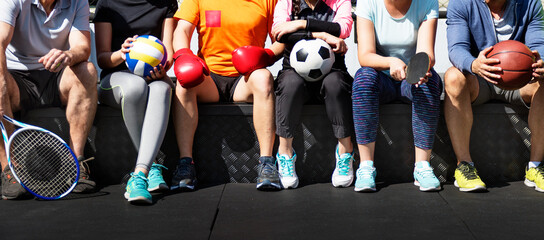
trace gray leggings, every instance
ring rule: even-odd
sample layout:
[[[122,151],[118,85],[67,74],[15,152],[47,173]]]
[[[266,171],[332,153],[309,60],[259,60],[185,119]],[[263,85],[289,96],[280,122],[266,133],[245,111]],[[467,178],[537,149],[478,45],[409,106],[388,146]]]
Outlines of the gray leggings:
[[[170,85],[166,81],[172,81],[167,77],[162,81],[154,81],[149,83],[143,78],[128,72],[115,72],[108,75],[101,80],[98,96],[100,103],[119,109],[121,109],[124,121],[132,141],[138,152],[136,167],[141,167],[149,170],[161,146],[167,127],[172,93]]]

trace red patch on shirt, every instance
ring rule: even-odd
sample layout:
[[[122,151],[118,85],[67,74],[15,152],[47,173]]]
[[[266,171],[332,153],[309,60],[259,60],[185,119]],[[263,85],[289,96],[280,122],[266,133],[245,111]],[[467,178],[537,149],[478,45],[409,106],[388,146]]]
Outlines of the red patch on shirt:
[[[205,10],[206,23],[206,27],[221,27],[221,11],[219,10],[207,10],[206,12]]]

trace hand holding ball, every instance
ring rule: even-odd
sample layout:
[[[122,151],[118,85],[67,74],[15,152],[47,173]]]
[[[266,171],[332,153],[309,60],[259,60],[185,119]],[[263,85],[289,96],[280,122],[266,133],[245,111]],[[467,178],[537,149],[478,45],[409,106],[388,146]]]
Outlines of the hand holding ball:
[[[290,63],[297,73],[307,81],[313,82],[321,80],[324,76],[330,72],[335,60],[335,56],[329,44],[320,39],[312,39],[310,40],[301,40],[294,45],[290,55]]]
[[[132,42],[133,46],[129,49],[130,51],[125,54],[126,60],[125,62],[129,70],[136,75],[141,76],[145,78],[149,76],[154,67],[158,67],[160,63],[164,66],[167,60],[167,54],[166,49],[162,42],[157,38],[153,36],[149,35],[144,35],[136,38],[135,42]]]
[[[533,68],[532,70],[532,65],[535,61],[535,57],[529,48],[524,44],[518,41],[512,40],[505,40],[494,45],[492,50],[485,56],[488,58],[492,58],[501,60],[498,64],[494,65],[502,68],[502,72],[496,73],[501,75],[501,79],[497,81],[497,86],[506,90],[513,90],[518,89],[526,85],[532,78]]]

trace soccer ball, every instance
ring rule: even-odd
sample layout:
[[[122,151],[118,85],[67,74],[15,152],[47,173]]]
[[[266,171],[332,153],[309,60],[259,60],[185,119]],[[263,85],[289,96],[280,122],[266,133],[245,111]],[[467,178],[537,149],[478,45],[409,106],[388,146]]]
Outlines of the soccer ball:
[[[129,52],[125,54],[126,58],[125,62],[129,70],[133,73],[139,76],[145,77],[150,76],[150,71],[151,71],[160,64],[164,66],[167,59],[167,53],[165,47],[161,41],[157,38],[153,36],[149,35],[143,35],[138,37],[132,42],[133,46],[131,47]]]
[[[329,73],[335,60],[335,56],[330,46],[324,41],[320,39],[313,39],[309,40],[301,40],[294,45],[290,55],[290,63],[297,73],[307,81],[313,82],[321,80],[325,75]]]

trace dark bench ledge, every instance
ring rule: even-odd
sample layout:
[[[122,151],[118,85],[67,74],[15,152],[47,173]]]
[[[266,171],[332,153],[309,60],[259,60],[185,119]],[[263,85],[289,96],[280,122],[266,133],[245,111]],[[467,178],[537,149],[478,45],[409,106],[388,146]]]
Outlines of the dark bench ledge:
[[[198,179],[202,185],[212,185],[230,182],[255,182],[259,148],[253,128],[251,104],[205,104],[199,106],[200,116],[194,144],[194,155]],[[490,185],[499,185],[523,179],[525,165],[529,159],[530,149],[530,134],[527,123],[528,110],[501,103],[489,103],[474,108],[474,123],[471,139],[471,153],[482,179]],[[137,154],[130,140],[120,111],[106,106],[99,106],[85,151],[87,157],[95,156],[95,160],[91,164],[92,175],[100,185],[119,184],[133,169]],[[376,147],[375,163],[378,173],[377,180],[387,183],[410,182],[414,180],[412,175],[414,159],[413,140],[411,126],[411,110],[410,105],[400,103],[383,105],[380,109],[380,123]],[[303,111],[302,123],[295,136],[294,147],[298,157],[296,165],[297,172],[302,184],[330,182],[330,177],[335,166],[334,150],[336,143],[323,105],[306,105]],[[456,161],[443,116],[441,117],[435,139],[431,163],[439,179],[444,182],[453,182],[453,173],[456,165]],[[29,123],[39,125],[59,134],[64,138],[68,139],[68,127],[62,108],[49,108],[29,111],[22,119]],[[169,169],[165,174],[168,181],[173,166],[172,162],[178,157],[178,153],[172,121],[170,121],[165,139],[158,157]]]

